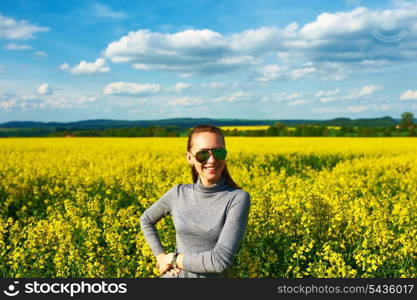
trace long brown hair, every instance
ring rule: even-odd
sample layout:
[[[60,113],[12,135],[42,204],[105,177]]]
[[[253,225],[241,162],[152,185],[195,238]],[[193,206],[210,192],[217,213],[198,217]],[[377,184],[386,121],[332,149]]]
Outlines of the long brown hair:
[[[192,129],[188,134],[187,151],[191,152],[192,143],[192,139],[193,135],[198,133],[205,132],[210,132],[215,133],[221,136],[224,146],[226,147],[225,143],[225,139],[221,129],[215,126],[209,125],[198,125]],[[227,168],[227,165],[225,165],[222,175],[224,174],[226,179],[226,184],[232,187],[237,189],[241,189],[234,181],[231,176]],[[198,179],[198,173],[193,164],[191,167],[191,172],[192,178],[194,183],[196,183]]]

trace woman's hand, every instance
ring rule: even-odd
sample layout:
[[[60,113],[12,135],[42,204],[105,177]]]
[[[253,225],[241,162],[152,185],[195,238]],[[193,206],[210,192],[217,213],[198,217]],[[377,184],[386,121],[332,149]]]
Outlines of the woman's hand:
[[[172,275],[173,276],[178,275],[181,271],[183,269],[179,268],[171,268],[170,270],[165,273]]]
[[[173,257],[173,253],[167,253],[169,254],[164,253],[160,253],[156,258],[157,262],[157,267],[159,272],[161,276],[170,269],[172,268],[171,263]]]

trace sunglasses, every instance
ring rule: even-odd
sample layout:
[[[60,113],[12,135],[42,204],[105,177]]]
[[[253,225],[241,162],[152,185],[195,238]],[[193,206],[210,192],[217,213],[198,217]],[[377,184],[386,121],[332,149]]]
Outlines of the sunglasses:
[[[218,160],[225,160],[227,153],[226,149],[224,148],[215,148],[213,149],[206,149],[198,151],[195,155],[193,155],[199,163],[203,163],[207,162],[210,156],[210,152],[211,152],[214,158]]]

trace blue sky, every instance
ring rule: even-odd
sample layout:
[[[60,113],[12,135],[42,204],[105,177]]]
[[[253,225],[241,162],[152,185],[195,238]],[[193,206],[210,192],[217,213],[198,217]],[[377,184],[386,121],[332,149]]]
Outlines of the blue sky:
[[[143,120],[188,117],[263,119],[329,119],[337,117],[362,118],[390,116],[398,119],[405,110],[417,115],[417,1],[316,0],[300,1],[194,1],[65,1],[1,0],[0,5],[0,123],[11,121],[75,121],[89,119]]]

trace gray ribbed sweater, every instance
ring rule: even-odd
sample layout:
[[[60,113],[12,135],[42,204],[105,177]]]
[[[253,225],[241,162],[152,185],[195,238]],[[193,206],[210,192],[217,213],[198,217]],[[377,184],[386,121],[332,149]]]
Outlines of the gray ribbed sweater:
[[[176,246],[178,252],[184,254],[183,264],[184,268],[177,277],[184,278],[198,278],[225,277],[227,270],[234,262],[234,257],[244,235],[247,223],[250,205],[250,195],[245,191],[227,186],[224,174],[217,184],[209,187],[202,185],[200,178],[193,184],[178,184],[165,193],[161,198],[144,211],[140,219],[140,224],[146,240],[155,256],[164,252],[155,225],[160,219],[168,214],[172,215],[176,233]],[[163,277],[170,277],[167,273]]]

